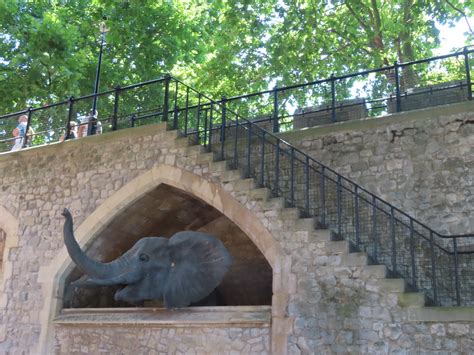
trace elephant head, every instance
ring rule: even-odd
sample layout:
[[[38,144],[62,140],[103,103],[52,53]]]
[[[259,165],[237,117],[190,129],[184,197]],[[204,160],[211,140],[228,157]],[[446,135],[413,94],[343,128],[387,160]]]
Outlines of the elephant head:
[[[161,237],[148,237],[138,240],[133,247],[117,259],[109,263],[102,263],[89,258],[81,249],[74,237],[72,216],[67,208],[62,214],[65,218],[64,231],[64,240],[69,254],[79,269],[87,275],[87,280],[75,282],[74,286],[97,286],[120,285],[124,287],[115,293],[115,299],[135,304],[148,300],[163,300],[165,307],[170,308],[187,306],[204,298],[212,292],[221,282],[232,262],[232,258],[222,242],[209,234],[199,232],[185,231],[176,233],[169,239]]]

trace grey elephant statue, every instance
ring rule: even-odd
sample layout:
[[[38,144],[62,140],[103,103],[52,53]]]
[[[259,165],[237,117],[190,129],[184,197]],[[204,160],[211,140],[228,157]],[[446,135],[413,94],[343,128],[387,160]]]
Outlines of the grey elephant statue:
[[[104,286],[116,285],[124,286],[115,293],[115,300],[136,304],[149,300],[162,300],[167,308],[185,307],[206,297],[221,283],[232,262],[232,258],[222,242],[209,234],[191,231],[178,232],[168,239],[161,237],[148,237],[138,240],[133,247],[117,259],[108,263],[102,263],[90,258],[81,249],[75,238],[73,231],[73,218],[68,209],[64,209],[62,214],[65,218],[64,229],[64,241],[70,256],[79,269],[88,277],[84,280],[73,282],[73,287]]]

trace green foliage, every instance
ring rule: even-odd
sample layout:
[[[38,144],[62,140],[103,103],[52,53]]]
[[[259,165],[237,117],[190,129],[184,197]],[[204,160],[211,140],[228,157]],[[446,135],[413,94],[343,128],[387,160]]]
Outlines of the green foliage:
[[[98,25],[106,15],[106,23],[110,30],[107,34],[103,57],[100,91],[160,77],[169,72],[212,96],[235,95],[266,89],[275,85],[282,86],[380,66],[429,56],[439,43],[435,21],[451,24],[473,15],[474,3],[460,0],[441,1],[435,0],[350,0],[342,1],[304,0],[136,0],[51,0],[47,1],[3,0],[0,4],[0,112],[9,112],[81,95],[93,92],[100,41]],[[150,97],[158,97],[162,92],[138,93],[123,99],[146,108]],[[318,104],[309,99],[304,92],[290,97],[281,96],[290,104]],[[268,110],[265,103],[251,103],[248,113],[259,114]],[[338,97],[348,94],[349,83],[346,83]],[[445,73],[441,70],[434,73],[425,73],[433,77]],[[370,88],[382,87],[371,83]]]

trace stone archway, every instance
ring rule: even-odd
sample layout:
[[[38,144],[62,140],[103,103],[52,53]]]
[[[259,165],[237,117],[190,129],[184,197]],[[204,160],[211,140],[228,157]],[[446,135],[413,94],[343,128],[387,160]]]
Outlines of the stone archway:
[[[104,229],[115,216],[145,194],[161,184],[165,184],[186,192],[203,201],[217,210],[233,222],[242,230],[261,252],[272,268],[274,289],[287,277],[287,270],[282,270],[287,264],[285,256],[279,245],[257,217],[220,186],[190,172],[171,166],[162,164],[154,168],[131,181],[109,198],[76,229],[76,237],[80,245],[87,247],[98,233]],[[51,322],[57,314],[62,304],[61,296],[64,290],[65,278],[73,266],[64,246],[48,267],[42,268],[39,273],[39,281],[42,285],[45,302],[45,306],[41,313],[40,353],[47,353],[50,346],[52,327]],[[280,316],[285,313],[286,302],[279,302],[273,306],[272,314]]]

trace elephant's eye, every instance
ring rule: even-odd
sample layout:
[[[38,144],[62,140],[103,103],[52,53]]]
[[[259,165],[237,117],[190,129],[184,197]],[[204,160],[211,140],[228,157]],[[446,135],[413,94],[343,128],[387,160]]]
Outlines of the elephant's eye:
[[[139,260],[145,262],[147,262],[149,260],[149,256],[145,254],[143,254],[143,253],[139,255]]]

